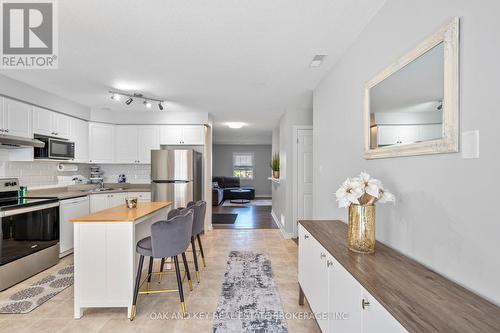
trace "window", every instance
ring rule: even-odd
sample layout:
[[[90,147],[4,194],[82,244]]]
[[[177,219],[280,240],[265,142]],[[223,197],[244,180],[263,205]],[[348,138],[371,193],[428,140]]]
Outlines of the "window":
[[[233,176],[242,179],[253,179],[254,157],[254,153],[233,153]]]

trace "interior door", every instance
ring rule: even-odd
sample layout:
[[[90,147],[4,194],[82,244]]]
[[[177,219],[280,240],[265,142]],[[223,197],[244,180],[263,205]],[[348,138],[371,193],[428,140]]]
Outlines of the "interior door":
[[[297,192],[297,204],[296,221],[304,219],[312,219],[313,191],[313,133],[311,129],[300,129],[297,133]]]

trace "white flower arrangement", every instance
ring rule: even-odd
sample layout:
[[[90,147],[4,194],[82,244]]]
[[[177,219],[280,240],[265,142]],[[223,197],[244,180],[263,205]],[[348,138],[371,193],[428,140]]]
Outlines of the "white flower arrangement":
[[[345,181],[336,192],[336,196],[339,207],[343,208],[348,207],[352,204],[365,205],[373,205],[377,202],[383,203],[395,201],[395,197],[389,190],[385,189],[381,181],[373,178],[365,172],[363,172],[357,177],[349,178]]]

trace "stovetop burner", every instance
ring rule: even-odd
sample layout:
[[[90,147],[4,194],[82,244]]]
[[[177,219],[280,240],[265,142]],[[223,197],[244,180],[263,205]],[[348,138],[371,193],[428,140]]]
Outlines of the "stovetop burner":
[[[36,205],[54,202],[58,201],[58,197],[31,198],[33,197],[11,197],[9,198],[4,198],[0,199],[0,211],[16,208],[21,208],[23,207]]]

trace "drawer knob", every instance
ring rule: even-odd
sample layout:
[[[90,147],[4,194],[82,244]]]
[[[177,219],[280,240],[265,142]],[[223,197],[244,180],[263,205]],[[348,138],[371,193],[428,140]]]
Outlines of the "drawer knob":
[[[322,259],[326,257],[326,254],[322,252],[320,254],[320,258]]]
[[[304,235],[304,239],[308,239],[310,237],[308,235]]]
[[[327,263],[327,267],[333,266],[333,262],[330,260],[328,260]]]
[[[370,306],[370,302],[364,299],[362,301],[362,308],[365,309],[369,306]]]

